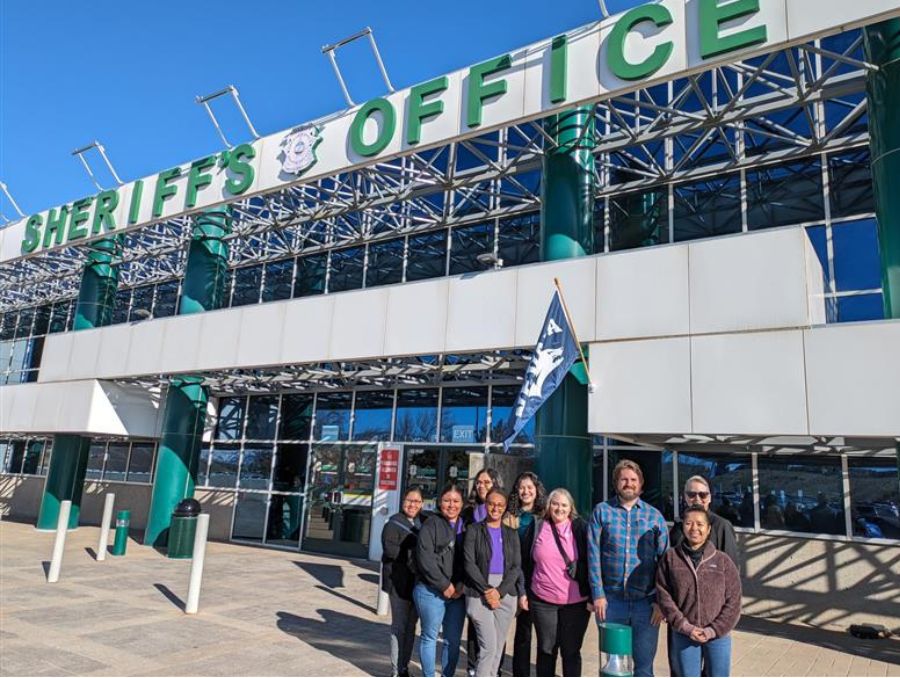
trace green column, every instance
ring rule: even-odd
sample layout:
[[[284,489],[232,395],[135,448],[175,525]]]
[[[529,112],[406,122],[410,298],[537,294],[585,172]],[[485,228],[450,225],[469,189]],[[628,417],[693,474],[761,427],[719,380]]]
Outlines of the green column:
[[[144,544],[160,547],[166,547],[173,509],[181,500],[193,496],[196,478],[207,403],[209,394],[201,376],[188,375],[172,379],[167,392],[163,424],[158,453],[148,520],[144,536]],[[227,208],[214,208],[199,214],[193,230],[182,287],[182,297],[178,314],[187,314],[213,310],[221,307],[224,298],[229,248],[223,238],[230,232],[231,218]]]
[[[55,435],[53,443],[53,450],[36,527],[42,530],[53,530],[57,526],[59,503],[64,500],[72,500],[69,528],[74,530],[79,524],[81,499],[90,445],[90,438],[76,435]],[[75,331],[106,326],[111,322],[118,282],[118,270],[114,263],[120,241],[116,236],[99,240],[91,245],[83,270],[73,327]]]
[[[593,200],[594,186],[594,158],[592,152],[594,138],[593,107],[582,107],[551,116],[544,123],[548,133],[558,144],[545,153],[542,182],[541,237],[541,257],[544,262],[588,255],[594,253]],[[587,426],[588,393],[585,371],[578,365],[566,378],[563,383],[536,414],[536,470],[548,490],[564,486],[573,493],[578,511],[587,516],[591,508],[593,463],[591,442]]]

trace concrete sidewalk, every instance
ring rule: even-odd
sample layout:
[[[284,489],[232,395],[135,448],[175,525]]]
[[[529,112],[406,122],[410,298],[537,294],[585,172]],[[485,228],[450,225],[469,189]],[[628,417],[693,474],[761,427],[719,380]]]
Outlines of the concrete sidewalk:
[[[169,561],[155,551],[130,541],[126,557],[94,561],[98,529],[87,526],[69,534],[60,583],[46,584],[43,561],[49,560],[54,535],[36,532],[30,525],[5,521],[0,524],[0,675],[382,675],[389,673],[387,620],[374,615],[378,575],[370,563],[219,543],[209,543],[199,615],[187,617],[181,610],[186,593],[190,561]],[[735,635],[733,675],[823,675],[900,676],[900,640],[861,643],[844,633],[822,631],[746,618]],[[598,675],[597,631],[593,623],[584,644],[584,675]],[[668,675],[662,646],[656,662],[657,675]],[[456,675],[464,674],[464,657]]]

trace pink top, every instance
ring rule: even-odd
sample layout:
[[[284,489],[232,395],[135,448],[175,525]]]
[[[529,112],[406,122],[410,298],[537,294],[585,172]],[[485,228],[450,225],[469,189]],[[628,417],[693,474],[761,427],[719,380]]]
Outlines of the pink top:
[[[549,603],[561,605],[571,604],[587,600],[580,592],[578,583],[567,576],[565,562],[555,542],[550,525],[550,519],[543,521],[540,532],[535,539],[532,552],[534,567],[531,583],[531,590],[538,598]],[[573,534],[571,521],[567,521],[556,525],[563,548],[571,561],[577,560],[578,554]]]

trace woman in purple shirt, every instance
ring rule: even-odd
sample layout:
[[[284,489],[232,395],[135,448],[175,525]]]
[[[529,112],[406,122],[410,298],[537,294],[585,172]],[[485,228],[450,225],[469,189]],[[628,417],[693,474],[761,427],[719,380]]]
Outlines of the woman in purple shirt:
[[[467,612],[477,635],[478,655],[475,674],[479,676],[496,676],[503,656],[503,647],[516,610],[517,602],[517,585],[521,575],[521,554],[517,530],[502,524],[502,519],[507,507],[507,497],[500,489],[492,489],[485,498],[487,516],[483,521],[472,525],[466,530],[464,541],[464,565]]]

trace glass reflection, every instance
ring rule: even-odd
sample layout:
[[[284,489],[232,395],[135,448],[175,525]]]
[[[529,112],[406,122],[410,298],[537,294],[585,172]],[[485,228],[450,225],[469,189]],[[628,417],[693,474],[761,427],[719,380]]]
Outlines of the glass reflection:
[[[758,459],[760,491],[760,520],[762,529],[785,530],[807,533],[845,535],[841,463],[838,457],[762,457]]]
[[[278,491],[297,493],[302,493],[304,489],[307,463],[308,443],[280,443],[278,447],[273,477],[273,490]]]
[[[232,531],[232,539],[239,540],[261,542],[264,534],[267,509],[267,495],[263,493],[246,493],[242,492],[238,494]]]
[[[302,518],[303,502],[303,497],[299,495],[272,494],[270,498],[268,521],[266,536],[266,543],[296,547],[299,541]]]
[[[677,490],[683,510],[683,488],[687,479],[698,474],[708,480],[712,493],[711,507],[714,512],[730,521],[734,526],[754,528],[754,518],[751,455],[701,454],[679,452],[678,458],[678,475]]]
[[[217,443],[211,453],[208,485],[214,487],[235,487],[237,480],[237,475],[240,456],[240,443]]]
[[[272,440],[275,436],[275,427],[278,411],[278,396],[250,396],[246,429],[246,438],[252,440]]]
[[[106,442],[95,442],[90,445],[89,455],[85,477],[88,479],[100,479],[102,472],[106,449]]]
[[[330,441],[348,440],[351,416],[352,392],[331,392],[318,394],[316,403],[315,424],[315,440]]]
[[[468,387],[466,388],[444,388],[442,393],[441,422],[441,442],[447,442],[468,444],[486,441],[487,431],[488,387]]]
[[[377,441],[390,439],[394,395],[392,391],[357,391],[354,416],[353,440],[360,441]]]
[[[848,465],[852,506],[851,512],[853,535],[868,538],[877,538],[900,539],[900,471],[896,457],[863,458],[848,457]]]
[[[216,439],[223,440],[236,440],[242,437],[243,430],[244,412],[246,399],[242,397],[220,398],[216,430]]]
[[[282,406],[279,430],[279,439],[286,440],[308,440],[310,436],[313,408],[313,396],[309,394],[287,394],[282,397]]]
[[[502,443],[513,431],[510,419],[515,401],[522,386],[518,385],[492,386],[492,404],[491,431],[490,438],[492,443]],[[535,438],[535,420],[533,417],[519,433],[513,442],[518,444],[533,443]]]
[[[395,440],[415,442],[432,442],[436,441],[438,393],[438,389],[398,389],[397,402],[396,427],[394,436]]]
[[[240,484],[241,488],[262,489],[268,489],[272,461],[273,449],[272,445],[248,444],[244,447],[240,473]]]
[[[153,443],[133,443],[131,447],[131,451],[128,470],[127,480],[131,482],[150,483],[152,479],[152,468],[154,451],[155,447]]]
[[[125,481],[129,449],[128,443],[119,443],[111,442],[108,448],[106,466],[104,473],[104,480],[111,481]]]

